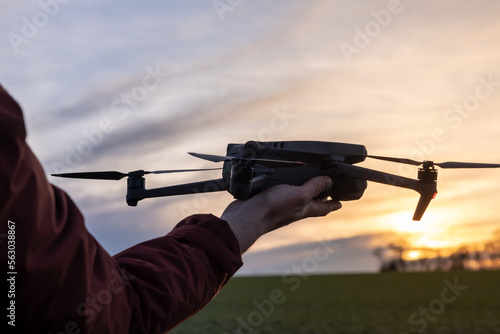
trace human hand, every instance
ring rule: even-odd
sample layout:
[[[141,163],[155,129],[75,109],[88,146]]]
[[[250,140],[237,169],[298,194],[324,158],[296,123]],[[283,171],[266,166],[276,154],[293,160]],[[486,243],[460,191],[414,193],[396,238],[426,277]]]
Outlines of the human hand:
[[[324,216],[331,212],[341,208],[340,202],[333,200],[319,200],[315,199],[319,194],[330,187],[332,182],[330,178],[325,176],[320,176],[307,181],[303,186],[280,185],[272,187],[245,201],[237,200],[231,203],[222,214],[221,219],[227,221],[240,243],[240,249],[242,253],[248,249],[261,235],[299,220],[309,217],[313,217]]]

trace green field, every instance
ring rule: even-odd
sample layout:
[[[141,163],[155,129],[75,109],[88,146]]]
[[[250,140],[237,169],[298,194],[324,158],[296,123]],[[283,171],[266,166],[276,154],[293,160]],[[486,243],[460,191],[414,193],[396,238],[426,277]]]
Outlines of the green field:
[[[480,272],[393,273],[346,275],[264,277],[248,277],[234,278],[208,306],[170,333],[235,333],[239,334],[260,333],[460,333],[500,333],[500,271],[486,271]]]

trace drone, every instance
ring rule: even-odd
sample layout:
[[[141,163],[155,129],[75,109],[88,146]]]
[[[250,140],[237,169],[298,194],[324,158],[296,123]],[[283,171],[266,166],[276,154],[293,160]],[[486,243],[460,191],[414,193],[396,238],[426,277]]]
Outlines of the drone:
[[[429,204],[437,195],[437,171],[436,166],[444,169],[451,168],[500,168],[500,164],[460,162],[451,162],[435,163],[431,161],[420,162],[410,159],[368,155],[365,146],[356,144],[318,141],[277,141],[267,142],[249,141],[242,144],[228,144],[226,156],[195,153],[189,152],[192,156],[216,163],[223,162],[222,168],[187,169],[150,171],[138,170],[127,173],[112,171],[85,172],[54,174],[52,176],[71,178],[111,180],[120,180],[127,176],[127,188],[126,201],[129,206],[137,206],[139,201],[148,198],[222,191],[228,191],[235,199],[246,200],[260,192],[273,186],[283,184],[299,186],[315,176],[329,176],[332,180],[331,187],[319,195],[318,199],[329,197],[339,201],[359,200],[367,187],[367,181],[370,181],[413,190],[421,194],[412,220],[420,221]],[[200,172],[210,170],[222,170],[222,178],[204,181],[150,189],[146,189],[144,175],[183,172]],[[413,179],[354,165],[358,164],[368,158],[419,166],[417,178]]]

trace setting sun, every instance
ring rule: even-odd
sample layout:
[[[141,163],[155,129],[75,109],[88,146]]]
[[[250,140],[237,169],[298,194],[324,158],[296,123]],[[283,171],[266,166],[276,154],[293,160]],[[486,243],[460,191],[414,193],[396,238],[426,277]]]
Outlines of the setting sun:
[[[421,221],[413,221],[412,216],[413,212],[409,210],[400,211],[380,217],[380,219],[389,229],[403,235],[408,243],[410,248],[429,248],[431,249],[452,247],[467,241],[466,239],[462,240],[450,239],[448,233],[449,229],[456,223],[456,218],[454,214],[446,210],[435,208],[426,212]],[[419,252],[415,251],[411,254],[406,255],[415,258],[421,255]]]
[[[412,260],[419,259],[421,256],[421,252],[417,250],[412,250],[408,252],[407,252],[404,257],[407,260]]]

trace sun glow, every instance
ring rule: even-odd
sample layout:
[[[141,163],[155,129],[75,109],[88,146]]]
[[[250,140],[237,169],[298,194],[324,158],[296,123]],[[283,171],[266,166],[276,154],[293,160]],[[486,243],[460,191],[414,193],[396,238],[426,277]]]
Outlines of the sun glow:
[[[405,233],[420,233],[431,230],[431,224],[428,219],[423,219],[419,222],[412,220],[413,212],[409,211],[399,211],[394,213],[389,214],[382,217],[382,221],[386,224],[390,226],[391,230],[398,232]]]
[[[405,237],[411,248],[423,248],[436,249],[454,246],[454,242],[448,238],[450,227],[457,222],[455,215],[451,212],[447,210],[442,210],[435,208],[425,213],[421,221],[412,221],[413,211],[400,211],[386,215],[380,218],[382,223],[392,230],[401,234]],[[412,251],[407,255],[411,259],[417,258],[421,255],[419,251]]]
[[[404,256],[406,260],[412,260],[419,259],[421,256],[421,252],[417,250],[412,250],[408,252]]]

